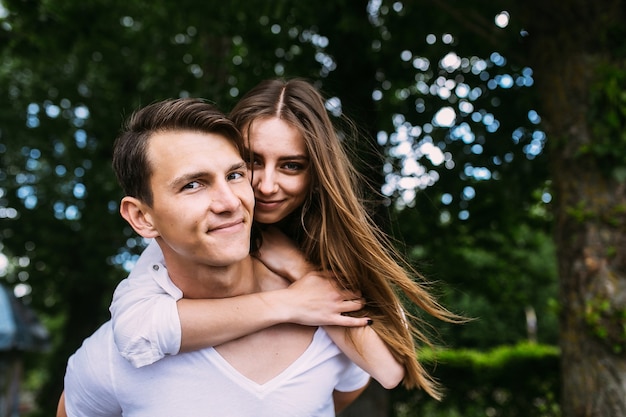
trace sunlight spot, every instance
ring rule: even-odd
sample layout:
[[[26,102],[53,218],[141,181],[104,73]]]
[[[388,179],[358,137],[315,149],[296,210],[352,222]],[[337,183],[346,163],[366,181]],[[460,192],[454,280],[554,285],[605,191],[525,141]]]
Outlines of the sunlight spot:
[[[85,106],[79,106],[74,109],[74,113],[76,117],[82,119],[86,119],[88,118],[90,113],[88,108]]]
[[[425,142],[420,145],[419,149],[421,153],[425,155],[435,166],[437,166],[444,162],[445,158],[443,153],[440,148],[436,146],[430,142]]]
[[[424,71],[428,70],[430,63],[428,59],[422,57],[418,57],[412,60],[413,67],[419,70]]]
[[[437,112],[433,118],[433,124],[442,127],[451,127],[454,125],[456,118],[456,113],[452,107],[443,107]]]
[[[451,52],[442,58],[441,63],[442,68],[449,72],[453,72],[459,68],[461,64],[461,60],[457,54],[453,52]]]
[[[387,132],[383,131],[379,131],[377,134],[377,141],[380,146],[384,146],[387,142],[388,140],[388,136]]]
[[[61,111],[59,107],[55,105],[50,104],[46,106],[45,111],[48,117],[53,118],[54,118],[58,117],[61,112]]]
[[[400,56],[402,61],[408,62],[409,61],[412,59],[413,55],[410,51],[406,50],[405,50],[401,52]]]
[[[325,103],[325,107],[332,115],[337,117],[341,116],[342,112],[342,106],[341,99],[338,97],[333,97],[328,99]]]
[[[466,84],[462,83],[459,83],[456,87],[455,92],[456,96],[460,98],[463,98],[467,97],[470,91],[470,87]]]
[[[20,298],[30,294],[32,289],[30,285],[22,283],[20,283],[15,286],[14,290],[14,294],[16,298]]]
[[[0,276],[2,276],[6,275],[7,270],[9,262],[8,263],[8,258],[2,253],[0,253]]]
[[[464,200],[470,200],[474,198],[476,194],[475,190],[474,188],[470,186],[465,186],[467,187],[464,187],[462,194]]]
[[[508,25],[510,20],[510,16],[508,12],[506,11],[501,11],[495,18],[495,25],[501,28],[505,28]]]
[[[541,118],[538,113],[534,110],[530,110],[528,113],[528,118],[530,122],[534,124],[538,124],[541,122]]]

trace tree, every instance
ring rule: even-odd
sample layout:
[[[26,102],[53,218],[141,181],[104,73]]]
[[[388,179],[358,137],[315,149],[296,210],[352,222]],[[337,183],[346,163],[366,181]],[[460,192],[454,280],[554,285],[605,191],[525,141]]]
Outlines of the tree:
[[[574,1],[570,2],[542,1],[488,5],[481,2],[453,6],[441,1],[427,1],[457,24],[457,32],[469,29],[483,45],[491,45],[505,56],[510,55],[516,66],[528,64],[537,83],[534,105],[543,119],[541,126],[549,138],[548,163],[550,167],[550,189],[553,196],[554,235],[557,252],[560,292],[560,339],[563,389],[562,404],[564,416],[587,416],[626,415],[626,359],[624,352],[626,345],[625,321],[626,279],[624,235],[625,229],[624,157],[626,153],[625,79],[624,30],[621,23],[626,15],[625,5],[622,1],[598,2]],[[502,16],[495,6],[510,13],[512,26],[521,37],[509,37],[503,32],[494,32],[493,26],[485,24],[485,16]],[[457,34],[463,44],[467,39]],[[446,28],[453,27],[448,20]]]
[[[555,197],[555,239],[558,250],[561,310],[560,315],[560,338],[563,390],[563,416],[622,416],[626,415],[626,278],[626,177],[623,170],[626,164],[626,50],[622,42],[626,33],[622,23],[626,17],[626,5],[621,1],[596,2],[574,1],[568,2],[536,1],[528,11],[521,11],[529,37],[528,56],[536,73],[539,100],[546,130],[551,140],[550,161]]]

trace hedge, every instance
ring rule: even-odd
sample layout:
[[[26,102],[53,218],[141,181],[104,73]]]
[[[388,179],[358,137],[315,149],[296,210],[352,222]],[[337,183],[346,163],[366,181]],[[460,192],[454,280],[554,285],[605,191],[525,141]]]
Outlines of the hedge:
[[[487,352],[481,352],[470,350],[441,350],[419,352],[420,359],[445,388],[445,397],[440,403],[417,390],[408,391],[400,387],[391,391],[391,408],[390,415],[397,417],[534,417],[560,417],[559,398],[559,351],[557,347],[530,343],[521,343],[514,346],[502,346]]]

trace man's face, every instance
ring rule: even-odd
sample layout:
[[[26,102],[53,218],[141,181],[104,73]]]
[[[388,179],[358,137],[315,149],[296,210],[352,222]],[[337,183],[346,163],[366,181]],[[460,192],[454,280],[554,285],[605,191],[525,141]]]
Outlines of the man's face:
[[[150,183],[154,198],[150,213],[151,221],[162,239],[163,251],[184,262],[190,261],[210,266],[227,266],[246,257],[249,253],[250,233],[254,204],[254,198],[245,163],[232,143],[221,135],[186,131],[155,133],[150,139],[148,147],[148,158],[153,171]]]

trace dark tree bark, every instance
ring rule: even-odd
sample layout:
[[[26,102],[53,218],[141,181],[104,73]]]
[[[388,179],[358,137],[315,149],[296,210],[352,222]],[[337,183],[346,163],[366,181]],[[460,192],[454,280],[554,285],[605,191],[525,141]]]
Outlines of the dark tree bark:
[[[626,296],[626,185],[614,171],[624,162],[603,147],[608,143],[608,149],[624,149],[620,137],[624,128],[624,118],[618,121],[613,138],[606,129],[598,130],[595,126],[605,124],[603,111],[593,107],[599,105],[592,97],[602,96],[607,81],[602,78],[604,69],[613,68],[624,71],[624,57],[619,55],[618,45],[611,43],[613,33],[624,17],[624,7],[621,1],[590,2],[582,1],[542,1],[532,4],[532,16],[528,16],[529,52],[534,70],[545,129],[549,138],[554,195],[555,237],[558,254],[560,289],[560,338],[562,377],[562,413],[564,417],[588,417],[626,416],[626,337],[624,331]]]

